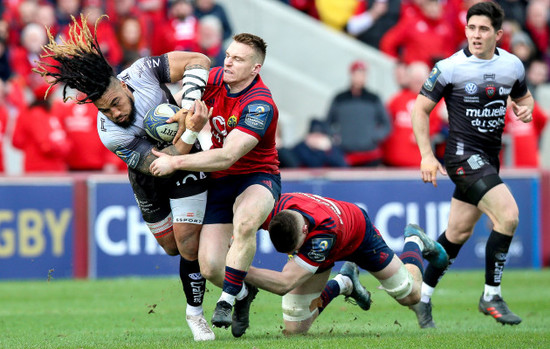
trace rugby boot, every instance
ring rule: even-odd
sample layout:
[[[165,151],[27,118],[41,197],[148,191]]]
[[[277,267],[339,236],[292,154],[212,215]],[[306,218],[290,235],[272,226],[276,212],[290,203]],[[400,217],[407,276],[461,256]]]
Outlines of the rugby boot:
[[[408,307],[415,312],[420,328],[435,328],[436,326],[433,321],[432,314],[432,306],[431,301],[427,303],[422,302],[418,302],[418,303]]]
[[[521,323],[522,319],[511,311],[508,307],[505,301],[498,295],[494,295],[490,301],[485,301],[482,293],[479,304],[479,311],[486,315],[492,316],[496,321],[504,325],[507,324],[511,325],[515,325]]]
[[[225,301],[218,301],[211,320],[213,326],[218,327],[228,328],[232,323],[232,312],[233,306]]]
[[[258,288],[249,284],[246,284],[248,291],[248,295],[241,300],[237,300],[235,303],[234,309],[232,317],[232,322],[231,329],[233,337],[241,337],[246,331],[249,326],[249,319],[250,307],[252,302],[255,298],[258,292]]]
[[[353,284],[353,288],[350,295],[346,296],[346,301],[348,298],[352,298],[360,308],[366,311],[370,309],[371,303],[371,297],[370,292],[366,290],[359,280],[359,270],[356,264],[348,261],[344,263],[344,264],[340,270],[339,273],[350,278]]]
[[[206,341],[215,339],[215,335],[205,318],[203,314],[195,316],[191,315],[187,315],[186,318],[187,323],[193,334],[195,341]]]
[[[439,269],[443,269],[447,267],[449,263],[448,255],[445,250],[438,242],[433,240],[427,236],[424,232],[422,228],[415,224],[409,224],[405,227],[404,236],[407,237],[417,236],[421,240],[424,246],[422,253],[423,258],[430,262],[433,266]]]

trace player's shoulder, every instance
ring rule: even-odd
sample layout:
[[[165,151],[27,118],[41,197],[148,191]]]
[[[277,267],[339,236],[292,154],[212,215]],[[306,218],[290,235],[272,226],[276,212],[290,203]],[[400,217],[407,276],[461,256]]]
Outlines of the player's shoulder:
[[[504,61],[501,65],[505,66],[510,64],[515,66],[517,68],[515,69],[524,70],[524,66],[522,61],[515,55],[501,48],[497,48],[497,54],[499,58],[500,59]]]
[[[209,74],[208,83],[209,85],[220,86],[223,84],[223,76],[224,74],[223,67],[214,67],[210,69]]]

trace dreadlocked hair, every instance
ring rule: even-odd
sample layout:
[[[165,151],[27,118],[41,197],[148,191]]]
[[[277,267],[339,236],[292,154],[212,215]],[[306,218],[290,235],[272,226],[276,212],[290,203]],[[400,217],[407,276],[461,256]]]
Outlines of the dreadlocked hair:
[[[39,57],[46,60],[37,61],[37,67],[32,70],[41,75],[50,86],[46,92],[45,99],[54,85],[60,83],[64,84],[63,93],[63,100],[74,99],[78,104],[91,103],[100,98],[108,88],[111,78],[115,76],[113,69],[106,60],[101,51],[97,39],[97,26],[101,19],[109,16],[103,15],[96,20],[93,36],[87,24],[87,18],[81,13],[81,26],[73,16],[71,16],[73,23],[69,30],[68,39],[61,38],[61,43],[57,43],[51,33],[50,28],[46,27],[49,43],[43,46],[44,53]],[[71,96],[67,97],[67,87],[73,88],[86,95],[80,98]],[[57,64],[49,63],[53,59]]]

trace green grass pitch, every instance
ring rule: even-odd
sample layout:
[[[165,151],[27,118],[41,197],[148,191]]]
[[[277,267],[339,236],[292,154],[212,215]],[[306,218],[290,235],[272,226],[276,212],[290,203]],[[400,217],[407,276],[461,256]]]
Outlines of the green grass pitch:
[[[503,326],[477,311],[477,306],[484,282],[483,271],[450,271],[442,280],[433,297],[434,308],[433,315],[438,328],[434,330],[419,330],[413,312],[401,306],[379,289],[377,281],[369,274],[362,274],[362,281],[373,294],[373,305],[367,313],[344,301],[343,297],[336,298],[314,324],[308,335],[286,338],[281,334],[282,322],[280,297],[261,290],[252,306],[251,327],[242,338],[234,339],[229,330],[215,329],[217,339],[213,342],[195,343],[184,319],[185,303],[178,278],[133,278],[90,280],[79,280],[7,281],[0,282],[0,348],[266,348],[408,348],[550,348],[550,270],[527,270],[507,269],[503,281],[503,295],[513,311],[524,319],[519,326]],[[204,305],[208,321],[221,290],[209,284]]]

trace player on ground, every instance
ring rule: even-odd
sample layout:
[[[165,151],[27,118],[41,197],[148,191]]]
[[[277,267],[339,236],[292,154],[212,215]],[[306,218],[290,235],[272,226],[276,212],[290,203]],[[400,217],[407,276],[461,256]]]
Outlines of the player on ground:
[[[518,206],[510,191],[499,176],[499,152],[501,148],[501,136],[504,126],[507,100],[510,96],[513,110],[519,120],[526,122],[532,121],[533,99],[526,85],[524,68],[519,58],[495,46],[503,34],[502,25],[504,14],[500,6],[494,2],[479,2],[468,9],[465,32],[468,42],[468,47],[437,63],[423,86],[417,99],[411,116],[415,135],[421,155],[421,174],[424,182],[430,182],[436,187],[436,173],[448,174],[456,187],[452,198],[447,230],[438,238],[438,242],[446,249],[452,263],[463,245],[473,233],[474,226],[484,212],[493,222],[493,229],[486,244],[485,286],[479,302],[479,310],[486,315],[490,315],[503,324],[520,324],[521,318],[511,312],[501,295],[500,285],[508,250],[519,221]],[[445,170],[435,157],[430,144],[429,129],[429,114],[441,98],[445,98],[449,116],[449,126],[450,130],[445,153]],[[442,268],[429,264],[426,270],[422,292],[422,301],[413,307],[421,328],[435,327],[431,313],[431,297],[435,287],[447,268]]]
[[[213,340],[215,336],[204,318],[202,304],[205,288],[205,280],[200,273],[198,254],[199,237],[207,195],[206,175],[200,172],[179,171],[168,177],[156,178],[149,171],[149,166],[156,157],[152,152],[158,144],[146,135],[143,125],[143,118],[149,109],[161,103],[175,102],[164,84],[183,80],[183,95],[186,102],[179,113],[186,117],[185,122],[192,132],[199,131],[208,119],[208,108],[200,99],[207,79],[210,60],[202,54],[185,52],[171,52],[161,56],[141,58],[116,77],[102,54],[96,38],[88,28],[86,18],[82,15],[81,26],[74,18],[68,39],[58,44],[48,30],[50,41],[44,48],[45,54],[36,71],[43,76],[52,86],[59,83],[64,84],[63,97],[67,100],[67,88],[76,89],[81,95],[73,96],[77,103],[93,103],[98,109],[97,125],[99,136],[104,145],[127,163],[130,183],[144,220],[158,242],[169,255],[180,255],[180,275],[187,300],[186,319],[192,331],[195,340]],[[162,153],[177,154],[200,151],[200,144],[183,138],[162,149]],[[44,59],[53,59],[55,63],[51,64]]]
[[[199,259],[203,275],[213,283],[223,289],[212,318],[213,326],[226,327],[232,325],[232,334],[237,337],[242,336],[248,326],[248,308],[258,289],[249,290],[243,282],[256,251],[256,232],[267,217],[280,195],[281,187],[275,138],[278,116],[278,110],[267,87],[263,82],[259,74],[266,56],[266,43],[259,37],[245,32],[234,36],[232,42],[227,49],[223,67],[211,69],[203,99],[207,106],[214,108],[210,124],[212,132],[212,149],[200,153],[177,156],[155,153],[160,157],[151,164],[151,172],[156,175],[166,175],[177,169],[212,172],[206,213],[199,250]],[[228,250],[229,241],[233,236],[233,242]],[[233,304],[236,308],[232,316]]]
[[[281,272],[253,267],[249,269],[246,281],[258,287],[283,296],[282,307],[286,334],[297,334],[307,332],[314,320],[333,298],[341,294],[354,298],[362,309],[367,310],[370,306],[370,296],[359,282],[359,272],[357,266],[368,271],[379,280],[385,291],[403,305],[411,305],[419,302],[423,269],[422,256],[440,267],[445,267],[449,261],[447,255],[440,245],[426,236],[420,227],[409,223],[405,229],[405,243],[403,251],[399,259],[386,244],[380,233],[363,210],[356,205],[346,202],[304,193],[283,194],[263,226],[268,229],[271,240],[277,251],[294,255],[287,263]],[[350,261],[345,263],[338,275],[327,283],[334,261]]]

